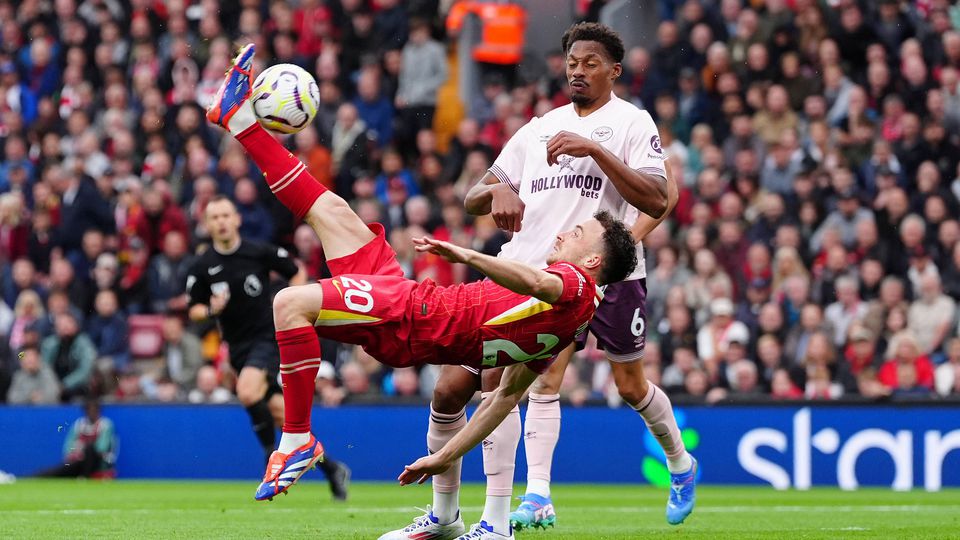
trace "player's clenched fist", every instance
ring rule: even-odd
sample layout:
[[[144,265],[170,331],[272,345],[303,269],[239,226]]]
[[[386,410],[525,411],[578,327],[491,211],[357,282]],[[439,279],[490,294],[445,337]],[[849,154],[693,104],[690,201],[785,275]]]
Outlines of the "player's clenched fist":
[[[507,231],[516,232],[520,231],[525,205],[521,200],[518,194],[506,184],[499,184],[492,187],[491,195],[492,197],[491,204],[491,214],[498,228]]]
[[[574,157],[587,157],[597,149],[597,143],[591,140],[576,134],[566,131],[560,131],[547,142],[547,163],[550,165],[558,164],[559,155],[566,155]]]

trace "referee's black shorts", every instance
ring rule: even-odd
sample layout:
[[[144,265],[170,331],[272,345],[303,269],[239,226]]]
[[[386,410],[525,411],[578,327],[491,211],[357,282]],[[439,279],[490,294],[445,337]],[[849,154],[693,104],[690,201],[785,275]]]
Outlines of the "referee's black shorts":
[[[244,367],[251,367],[264,370],[267,374],[268,389],[266,398],[283,391],[278,380],[280,359],[278,346],[274,339],[259,338],[237,344],[230,344],[230,364],[238,375]]]

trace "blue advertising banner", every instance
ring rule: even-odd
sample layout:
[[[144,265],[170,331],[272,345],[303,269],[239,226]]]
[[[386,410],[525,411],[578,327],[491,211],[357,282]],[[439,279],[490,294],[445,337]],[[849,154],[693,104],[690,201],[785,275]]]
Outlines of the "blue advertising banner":
[[[701,482],[713,484],[767,484],[779,489],[805,489],[817,484],[855,490],[858,486],[887,486],[897,489],[923,488],[934,491],[943,486],[960,486],[960,409],[947,407],[869,406],[725,406],[677,408],[676,412],[685,443],[701,464]],[[106,405],[102,413],[114,421],[119,439],[118,477],[126,478],[165,478],[260,479],[264,462],[243,408],[235,406]],[[665,483],[668,477],[662,452],[636,413],[628,409],[564,408],[560,441],[556,451],[553,478],[559,482]],[[404,466],[425,453],[426,406],[350,406],[334,409],[314,408],[314,430],[331,456],[349,463],[357,480],[393,481]],[[79,407],[0,407],[0,469],[24,476],[60,461],[63,442],[70,425],[81,413]],[[476,449],[465,458],[464,481],[483,481],[480,453]],[[521,443],[515,477],[522,483],[526,473]]]

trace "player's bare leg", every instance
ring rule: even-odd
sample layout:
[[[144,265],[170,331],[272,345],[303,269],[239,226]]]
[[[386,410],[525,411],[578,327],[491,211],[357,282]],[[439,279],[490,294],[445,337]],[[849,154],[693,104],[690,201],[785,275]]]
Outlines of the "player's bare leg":
[[[267,460],[273,451],[276,441],[274,419],[266,396],[268,388],[267,371],[258,367],[247,366],[242,368],[238,376],[236,386],[236,395],[241,404],[245,407],[250,418],[253,430],[265,453]]]
[[[480,375],[471,368],[451,365],[442,365],[430,407],[430,415],[427,434],[427,446],[430,453],[437,452],[466,425],[466,405],[480,388]],[[411,540],[425,537],[438,540],[454,539],[462,534],[465,529],[459,509],[459,496],[462,458],[445,472],[432,478],[433,503],[424,515],[418,517],[406,527],[385,533],[379,540]]]
[[[575,351],[575,345],[571,344],[559,354],[557,358],[547,371],[538,377],[531,387],[524,425],[524,443],[528,469],[526,491],[517,510],[510,514],[511,525],[517,530],[528,528],[544,528],[555,525],[556,517],[550,494],[550,478],[553,456],[559,437],[561,418],[561,411],[559,401],[559,392],[566,369]]]
[[[671,474],[671,491],[666,510],[667,519],[670,524],[679,524],[692,512],[695,502],[695,480],[697,469],[697,463],[686,451],[672,408],[671,402],[663,390],[646,380],[641,361],[619,362],[610,360],[610,366],[620,395],[644,420],[650,432],[662,447],[666,456],[668,469]]]
[[[282,394],[273,394],[268,401],[268,405],[276,427],[281,427],[284,419],[284,411]]]

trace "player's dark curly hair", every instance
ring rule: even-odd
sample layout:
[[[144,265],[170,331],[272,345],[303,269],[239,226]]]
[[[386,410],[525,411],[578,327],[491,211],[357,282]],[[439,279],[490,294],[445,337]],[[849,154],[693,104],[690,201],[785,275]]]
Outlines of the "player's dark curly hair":
[[[607,284],[622,281],[635,269],[638,263],[635,243],[630,231],[623,222],[615,218],[607,211],[601,211],[594,214],[594,218],[598,220],[605,230],[602,237],[605,249],[603,263],[596,281],[600,284]]]
[[[602,44],[610,57],[614,62],[621,63],[623,59],[625,51],[623,42],[619,35],[611,28],[603,24],[588,22],[583,22],[572,25],[563,35],[561,41],[562,50],[565,54],[569,53],[570,46],[577,41],[594,41]]]

